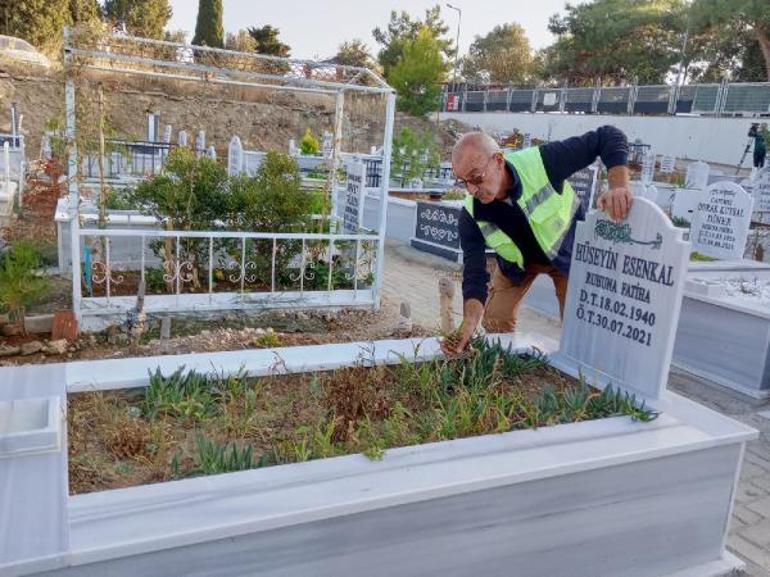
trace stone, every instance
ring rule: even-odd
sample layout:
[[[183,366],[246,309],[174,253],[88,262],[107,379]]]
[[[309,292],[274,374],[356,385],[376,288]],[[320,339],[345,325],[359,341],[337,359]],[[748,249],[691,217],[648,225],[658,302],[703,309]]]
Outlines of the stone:
[[[21,351],[20,347],[4,344],[0,344],[0,357],[6,357],[18,355]]]
[[[21,355],[25,356],[32,355],[38,353],[42,351],[44,347],[43,343],[39,341],[31,341],[21,345]]]
[[[16,322],[12,324],[7,324],[2,327],[2,336],[9,337],[21,335],[23,333],[22,326]]]
[[[683,230],[675,227],[658,206],[646,199],[637,198],[625,222],[613,223],[604,212],[594,211],[577,225],[559,355],[584,372],[588,378],[600,378],[606,383],[652,398],[659,397],[666,387],[690,252],[689,243],[683,240]]]
[[[598,171],[598,166],[593,164],[575,173],[568,179],[573,189],[580,200],[585,213],[594,208],[595,204],[595,198],[598,187],[598,181],[597,177]]]
[[[228,175],[233,176],[237,175],[242,171],[243,161],[243,147],[240,138],[235,135],[231,139],[228,148]]]
[[[45,349],[49,354],[56,354],[61,355],[66,353],[68,349],[69,344],[66,339],[59,339],[57,340],[53,340],[49,342]]]
[[[704,197],[697,205],[693,215],[690,237],[692,250],[701,254],[724,260],[743,259],[751,220],[753,198],[743,189],[733,182],[716,182],[709,186]]]
[[[365,167],[363,163],[358,161],[349,164],[347,168],[347,184],[343,217],[343,231],[346,233],[357,233],[361,227],[363,216],[363,201],[362,196],[363,184],[365,181]]]
[[[706,188],[710,171],[710,167],[706,162],[698,161],[688,165],[688,166],[685,178],[685,187],[702,190]]]
[[[78,324],[73,312],[71,311],[58,311],[54,314],[51,332],[51,339],[54,340],[65,339],[69,341],[76,341],[78,334]]]
[[[662,174],[670,174],[674,172],[676,163],[676,157],[668,155],[664,155],[661,159],[660,164],[660,170]]]
[[[766,222],[762,219],[770,215],[770,167],[765,167],[756,173],[753,183],[753,192],[755,200],[754,205],[754,215],[753,220],[760,222]]]
[[[171,335],[171,317],[162,317],[160,324],[160,338],[162,341],[170,339]]]
[[[677,188],[674,194],[671,207],[671,214],[673,218],[685,221],[690,225],[692,221],[694,212],[698,204],[703,198],[705,194],[702,190],[693,189]]]
[[[652,149],[647,149],[643,157],[641,167],[641,173],[642,181],[646,186],[652,183],[654,176],[655,164],[656,156]]]

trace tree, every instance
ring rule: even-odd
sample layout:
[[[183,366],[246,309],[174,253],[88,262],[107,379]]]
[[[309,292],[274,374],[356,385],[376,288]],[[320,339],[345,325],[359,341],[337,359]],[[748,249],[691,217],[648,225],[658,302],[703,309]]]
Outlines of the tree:
[[[743,39],[744,50],[741,55],[741,61],[748,60],[749,67],[753,57],[756,62],[756,51],[752,55],[751,48],[755,41],[764,62],[765,74],[763,80],[770,80],[770,2],[759,0],[732,0],[728,2],[721,0],[695,0],[692,9],[691,17],[696,30],[716,33],[720,37],[734,38],[737,32],[739,42]]]
[[[414,19],[405,11],[399,12],[391,11],[390,20],[386,29],[375,28],[372,33],[375,39],[382,47],[378,54],[378,60],[386,77],[390,79],[390,71],[402,57],[406,44],[415,40],[424,26],[437,42],[441,55],[449,60],[455,53],[452,41],[444,38],[448,30],[448,26],[442,21],[439,4],[429,9],[426,9],[424,20]]]
[[[494,27],[486,36],[476,36],[470,47],[468,56],[463,59],[462,71],[465,78],[474,78],[480,70],[485,70],[489,72],[491,83],[511,83],[522,84],[530,73],[533,60],[529,42],[524,30],[519,24],[512,23]]]
[[[224,44],[223,13],[222,0],[199,0],[199,5],[196,24],[195,34],[193,40],[193,45],[203,45],[216,48],[223,48]]]
[[[129,33],[136,36],[160,39],[163,35],[165,27],[172,15],[172,10],[168,0],[106,0],[103,11],[106,18],[113,22],[124,22]]]
[[[248,29],[248,32],[256,42],[256,47],[255,51],[260,54],[270,55],[284,57],[290,56],[290,46],[280,41],[279,36],[280,30],[268,24],[258,28],[254,27]]]
[[[441,92],[441,85],[447,68],[441,53],[441,45],[428,27],[424,26],[419,32],[414,40],[406,42],[403,48],[403,55],[392,69],[389,79],[393,87],[397,90],[399,98],[398,103],[400,109],[417,116],[423,116],[439,107]]]
[[[372,68],[372,58],[366,45],[361,39],[355,39],[351,41],[347,41],[340,45],[337,54],[333,57],[333,61],[337,64],[369,68]]]
[[[551,16],[548,29],[557,36],[557,41],[541,54],[545,73],[550,78],[573,85],[591,85],[598,76],[605,83],[611,84],[637,81],[641,83],[662,83],[673,65],[679,62],[685,26],[685,0],[595,0],[594,2],[575,5],[567,3],[564,14]]]
[[[8,311],[14,322],[20,323],[23,333],[26,308],[44,296],[49,290],[49,280],[37,272],[40,267],[40,257],[32,242],[20,240],[13,243],[7,251],[0,256],[0,307]]]
[[[227,33],[225,40],[225,49],[241,52],[256,52],[257,44],[253,37],[249,34],[247,30],[240,30],[236,33]]]
[[[75,24],[83,22],[88,22],[96,20],[100,20],[102,15],[101,11],[101,7],[98,0],[70,0],[70,9],[71,21]]]
[[[0,6],[0,34],[22,38],[41,50],[49,54],[53,54],[61,44],[63,26],[70,23],[69,0],[25,0],[21,2],[3,2]]]

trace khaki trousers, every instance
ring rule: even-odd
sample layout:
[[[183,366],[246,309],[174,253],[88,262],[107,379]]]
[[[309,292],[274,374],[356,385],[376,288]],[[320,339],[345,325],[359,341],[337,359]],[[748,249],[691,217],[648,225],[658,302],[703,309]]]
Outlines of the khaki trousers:
[[[568,282],[568,278],[552,265],[542,264],[533,264],[526,267],[524,278],[520,284],[515,285],[497,268],[495,269],[482,323],[487,332],[511,332],[515,330],[518,314],[521,304],[535,279],[542,273],[550,276],[555,288],[560,307],[560,313],[563,317]]]

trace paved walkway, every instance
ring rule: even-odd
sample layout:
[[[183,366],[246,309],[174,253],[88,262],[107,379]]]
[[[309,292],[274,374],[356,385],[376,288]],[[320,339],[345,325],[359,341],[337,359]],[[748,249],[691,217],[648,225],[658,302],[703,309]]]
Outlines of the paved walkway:
[[[707,385],[703,381],[688,374],[673,371],[668,382],[671,389],[719,412],[743,422],[759,430],[760,438],[747,445],[728,541],[728,548],[748,563],[744,576],[751,577],[770,577],[770,401],[761,404],[737,398],[733,395]],[[386,248],[385,274],[383,292],[385,299],[397,303],[404,301],[410,302],[413,322],[438,331],[439,317],[438,279],[443,276],[453,276],[458,279],[454,307],[457,323],[462,319],[462,301],[459,283],[461,267],[443,259],[417,251],[403,244],[389,243]],[[553,289],[543,277],[528,296],[519,319],[520,330],[543,334],[558,339],[561,324],[555,318],[555,299],[548,295]]]

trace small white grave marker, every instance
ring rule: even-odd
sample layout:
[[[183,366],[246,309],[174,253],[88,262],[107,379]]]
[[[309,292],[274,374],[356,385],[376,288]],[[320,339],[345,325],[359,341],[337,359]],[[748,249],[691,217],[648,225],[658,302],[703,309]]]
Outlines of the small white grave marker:
[[[676,159],[674,156],[666,155],[661,158],[660,169],[661,173],[666,174],[670,174],[674,172],[676,163]]]
[[[206,153],[207,156],[212,159],[216,159],[216,152],[215,147],[212,145],[207,148]]]
[[[652,149],[648,149],[644,155],[642,161],[641,171],[642,181],[646,186],[652,183],[654,176],[655,164],[656,156]]]
[[[240,138],[235,134],[231,139],[228,148],[228,176],[234,176],[238,174],[242,171],[243,163],[243,147]]]
[[[770,167],[766,167],[758,171],[753,181],[754,207],[754,211],[753,219],[757,222],[764,222],[763,217],[765,220],[770,213]]]
[[[690,238],[692,245],[692,250],[708,256],[727,260],[743,258],[749,230],[753,200],[747,192],[735,183],[729,182],[717,182],[707,188],[705,196],[698,204],[693,216]]]
[[[297,149],[295,140],[290,138],[289,143],[289,147],[288,154],[291,156],[296,156],[299,154],[299,150]]]
[[[196,136],[195,141],[195,149],[197,154],[200,155],[205,151],[205,130],[199,130]]]
[[[178,134],[178,145],[181,147],[186,147],[188,144],[188,135],[186,131],[185,130],[181,130]]]
[[[362,192],[365,179],[365,167],[362,162],[358,161],[350,164],[347,168],[347,184],[343,217],[343,231],[346,233],[357,233],[362,226],[363,209]]]
[[[333,134],[327,131],[323,132],[322,145],[322,153],[325,159],[331,158],[333,151],[334,144],[333,139]]]
[[[674,227],[659,207],[646,199],[637,198],[634,202],[627,219],[620,223],[613,223],[603,211],[590,212],[582,223],[578,221],[565,310],[560,350],[560,356],[584,372],[590,380],[597,379],[651,398],[659,397],[666,386],[689,257],[689,243],[682,240],[683,231]]]
[[[166,124],[164,128],[163,138],[163,142],[167,143],[171,143],[172,133],[172,127],[170,124]]]
[[[689,164],[688,166],[685,179],[685,187],[704,190],[707,186],[710,167],[707,163],[700,161]]]

